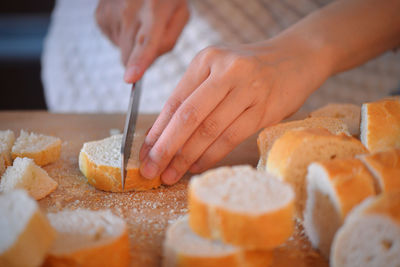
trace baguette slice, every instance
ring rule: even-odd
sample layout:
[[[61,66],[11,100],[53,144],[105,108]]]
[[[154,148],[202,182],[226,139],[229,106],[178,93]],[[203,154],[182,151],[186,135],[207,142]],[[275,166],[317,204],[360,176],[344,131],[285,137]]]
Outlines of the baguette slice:
[[[259,172],[248,166],[237,166],[235,167],[223,167],[208,171],[191,179],[189,186],[189,222],[193,231],[202,237],[209,238],[251,250],[261,249],[269,250],[283,243],[292,234],[294,226],[293,216],[294,202],[294,194],[290,186],[273,178],[265,172]]]
[[[350,135],[346,124],[342,120],[334,118],[322,117],[315,117],[302,120],[292,121],[275,125],[264,129],[258,136],[257,143],[259,151],[260,157],[258,164],[257,169],[261,170],[265,170],[268,157],[268,154],[272,147],[275,141],[285,133],[290,130],[301,128],[305,129],[316,128],[324,128],[333,134],[337,134],[344,133]]]
[[[122,267],[130,265],[130,256],[129,239],[127,226],[124,220],[112,214],[110,210],[98,211],[94,211],[78,209],[73,211],[64,211],[57,213],[50,213],[47,215],[50,222],[58,234],[57,238],[51,247],[47,256],[44,266],[83,266],[87,267],[94,266],[107,266],[111,267],[116,266]]]
[[[374,154],[364,155],[360,156],[360,158],[365,164],[369,170],[374,176],[375,180],[376,189],[378,193],[383,193],[399,191],[400,193],[400,149],[394,149],[383,152],[379,152]]]
[[[47,173],[47,172],[35,164],[33,160],[28,158],[15,158],[13,166],[8,167],[2,178],[0,182],[0,192],[9,192],[17,188],[26,189],[30,195],[37,200],[44,198],[56,189],[59,184],[51,178]]]
[[[308,166],[307,183],[307,198],[304,216],[304,226],[305,232],[314,247],[319,249],[326,258],[329,258],[330,250],[334,235],[339,228],[343,223],[344,219],[351,209],[363,201],[367,197],[375,195],[374,179],[360,160],[356,159],[337,159],[313,163]]]
[[[21,129],[20,135],[17,139],[12,149],[12,158],[14,159],[17,157],[27,157],[33,159],[37,165],[42,166],[52,163],[59,159],[61,151],[61,140],[58,138],[52,136],[48,136],[40,134],[33,133],[29,133]]]
[[[271,264],[273,257],[273,250],[269,250],[247,251],[240,248],[223,243],[219,241],[214,241],[203,238],[194,233],[189,226],[188,217],[184,216],[168,227],[163,247],[163,262],[162,266],[167,267],[189,267],[194,266],[203,267],[216,267],[223,266],[240,267],[245,266],[250,267],[266,267]]]
[[[350,134],[353,136],[359,136],[360,134],[361,109],[361,107],[357,105],[353,104],[345,103],[331,103],[320,108],[310,113],[308,117],[330,117],[342,120],[347,126]]]
[[[332,267],[341,266],[345,267],[356,266],[370,267],[381,266],[400,266],[400,193],[396,192],[395,193],[381,194],[376,197],[370,197],[352,211],[346,219],[344,224],[336,234],[332,247],[330,262]]]
[[[400,100],[393,98],[370,103],[366,103],[362,105],[361,114],[361,133],[360,137],[362,142],[368,149],[371,153],[387,150],[393,148],[400,148]]]
[[[15,141],[15,136],[13,131],[9,130],[4,130],[6,131],[0,131],[0,176],[3,174],[7,167],[8,166],[12,165],[11,149]]]
[[[327,160],[335,158],[351,157],[362,153],[366,153],[367,151],[360,141],[350,136],[343,134],[337,135],[331,134],[327,129],[318,129],[293,130],[286,133],[275,142],[269,154],[267,165],[267,171],[284,181],[288,182],[292,185],[296,195],[296,216],[301,219],[303,218],[303,211],[305,206],[306,196],[306,178],[307,168],[310,163],[317,161]]]
[[[122,135],[116,135],[97,141],[88,142],[84,144],[79,156],[79,166],[81,171],[88,180],[89,183],[98,189],[106,191],[117,192],[122,192],[121,181],[121,173],[120,169],[121,165],[121,157],[120,150],[122,138]],[[140,145],[143,143],[144,135],[135,135],[132,151],[128,163],[124,191],[138,190],[136,191],[147,190],[161,186],[161,181],[160,177],[150,180],[140,175],[139,168],[139,153]]]
[[[56,233],[52,228],[46,217],[42,214],[36,202],[23,190],[17,190],[4,194],[0,194],[0,266],[6,266],[10,267],[17,266],[41,266],[47,252],[55,238]]]

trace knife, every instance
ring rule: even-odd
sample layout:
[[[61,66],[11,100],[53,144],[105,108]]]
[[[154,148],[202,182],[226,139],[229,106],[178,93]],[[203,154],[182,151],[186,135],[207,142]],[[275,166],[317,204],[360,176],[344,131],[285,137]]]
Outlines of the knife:
[[[141,81],[132,84],[131,93],[129,102],[128,111],[126,117],[124,131],[121,146],[121,178],[122,192],[124,189],[127,166],[131,151],[132,143],[133,143],[134,135],[138,113],[141,91]]]

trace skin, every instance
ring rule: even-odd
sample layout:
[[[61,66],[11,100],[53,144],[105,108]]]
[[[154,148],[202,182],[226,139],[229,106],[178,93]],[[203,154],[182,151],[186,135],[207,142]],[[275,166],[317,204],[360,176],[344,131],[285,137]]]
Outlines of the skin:
[[[211,167],[245,139],[262,128],[276,123],[298,110],[310,94],[322,85],[326,79],[335,74],[355,67],[400,44],[400,0],[338,0],[306,17],[277,36],[264,42],[235,46],[212,46],[201,51],[193,60],[147,135],[140,152],[141,168],[142,175],[150,179],[160,174],[164,184],[174,184],[189,170],[194,173],[201,172]],[[129,65],[124,79],[128,82],[135,82],[141,75],[129,73]],[[139,49],[134,46],[130,58],[134,58],[133,62],[140,65],[140,57],[134,52]]]

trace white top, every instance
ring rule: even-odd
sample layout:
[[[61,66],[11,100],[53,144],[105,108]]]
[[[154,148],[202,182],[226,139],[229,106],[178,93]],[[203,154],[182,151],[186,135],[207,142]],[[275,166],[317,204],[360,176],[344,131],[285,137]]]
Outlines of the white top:
[[[42,76],[47,104],[51,112],[127,112],[130,85],[124,84],[123,77],[124,70],[120,60],[119,51],[102,34],[98,28],[94,16],[97,0],[57,0],[52,16],[51,26],[45,44],[42,59]],[[194,56],[202,49],[212,44],[231,43],[246,43],[264,40],[275,35],[308,14],[325,5],[313,0],[188,0],[191,5],[191,17],[173,51],[159,58],[147,72],[144,78],[140,111],[147,113],[159,112]],[[314,109],[330,102],[348,102],[357,104],[381,98],[399,85],[400,75],[400,53],[394,54],[390,52],[385,55],[361,67],[329,79],[320,90],[313,94],[304,106],[308,109]]]

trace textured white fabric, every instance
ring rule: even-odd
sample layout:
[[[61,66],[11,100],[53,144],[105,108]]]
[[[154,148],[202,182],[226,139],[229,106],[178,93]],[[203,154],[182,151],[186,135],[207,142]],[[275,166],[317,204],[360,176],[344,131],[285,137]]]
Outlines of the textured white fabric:
[[[125,84],[123,80],[123,66],[121,65],[119,51],[102,34],[96,24],[94,16],[97,0],[57,0],[52,16],[52,23],[46,40],[42,61],[43,68],[42,76],[48,108],[54,112],[125,112],[127,109],[130,85]],[[194,56],[202,49],[212,44],[253,42],[266,39],[277,34],[309,13],[330,1],[303,0],[189,0],[191,7],[191,17],[173,51],[159,58],[146,73],[144,79],[140,111],[146,113],[159,112]],[[309,98],[304,107],[309,110],[330,102],[344,102],[359,103],[377,99],[388,94],[392,90],[397,87],[400,79],[400,54],[388,53],[357,69],[332,77],[316,92]]]

